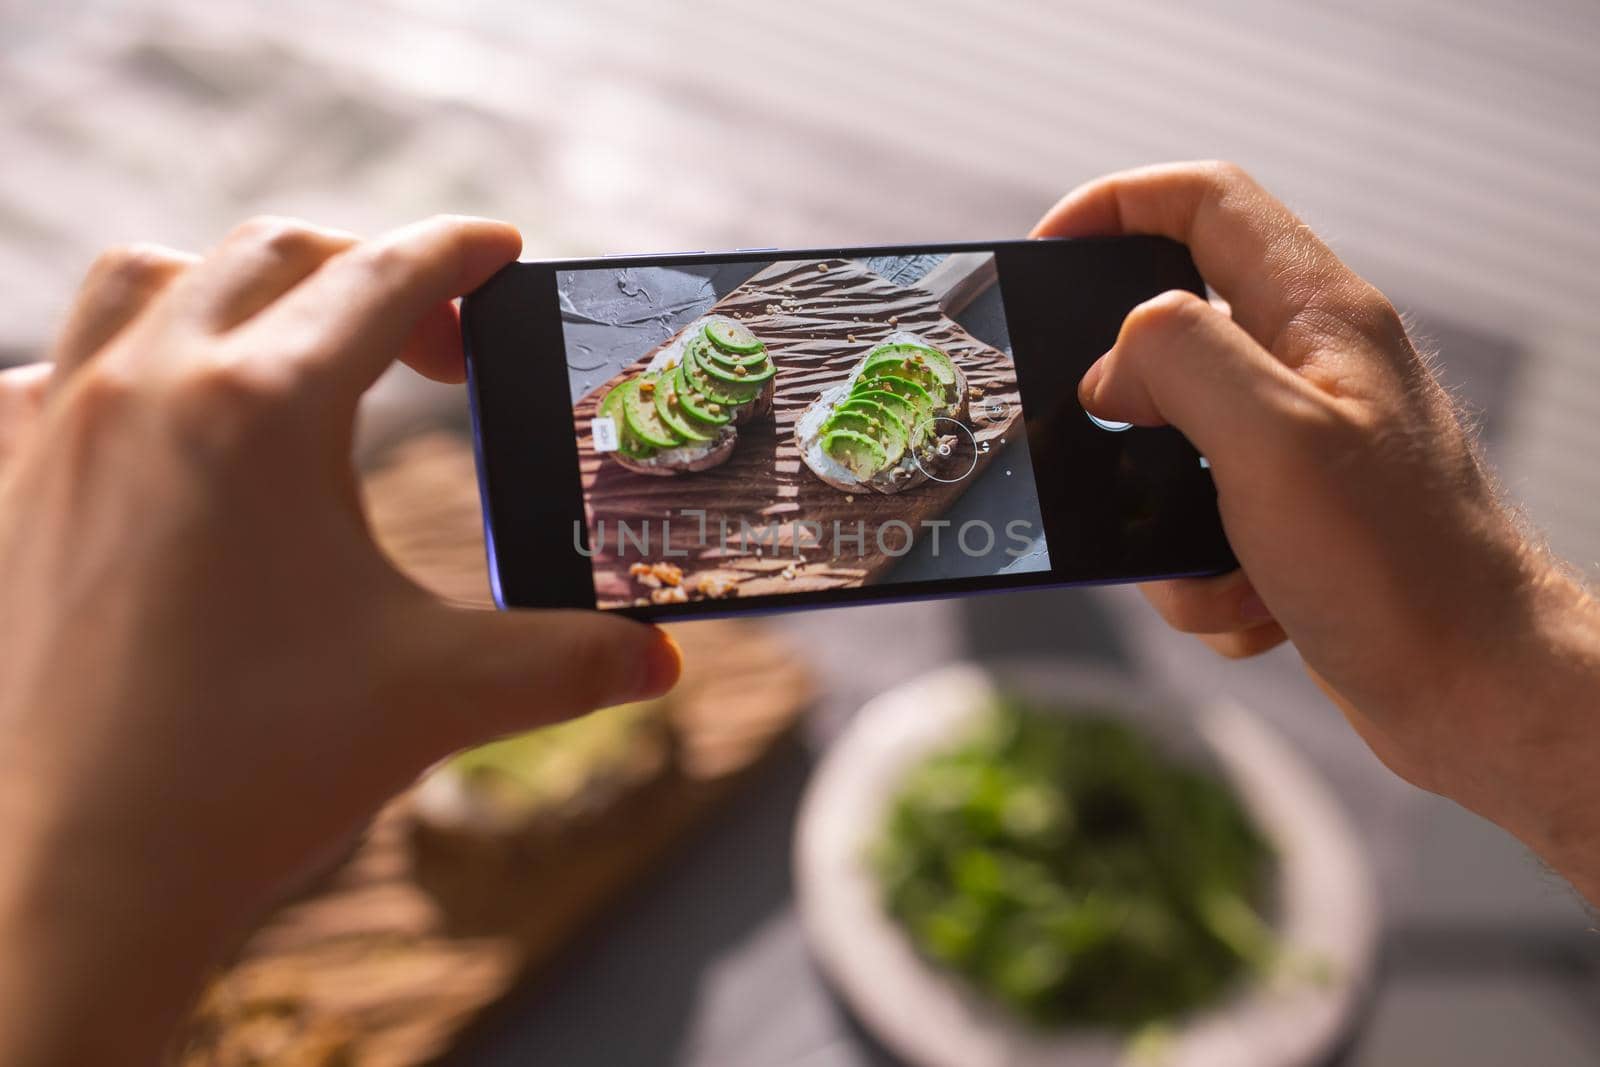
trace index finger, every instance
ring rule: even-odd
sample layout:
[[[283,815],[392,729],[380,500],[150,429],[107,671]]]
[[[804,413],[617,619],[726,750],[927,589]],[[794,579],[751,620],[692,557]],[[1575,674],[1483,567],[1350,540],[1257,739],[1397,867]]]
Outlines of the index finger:
[[[315,273],[245,325],[244,332],[264,331],[272,350],[287,350],[317,367],[356,398],[400,355],[427,372],[431,346],[460,345],[454,334],[455,317],[449,301],[478,287],[520,252],[521,237],[510,224],[461,216],[440,216],[401,228],[332,256]]]
[[[1309,310],[1337,310],[1358,300],[1367,286],[1300,219],[1238,167],[1228,163],[1206,162],[1157,165],[1116,173],[1082,185],[1060,200],[1036,225],[1031,235],[1063,237],[1128,234],[1161,234],[1187,244],[1204,279],[1231,304],[1234,319],[1261,345],[1275,352],[1286,339],[1291,326]]]

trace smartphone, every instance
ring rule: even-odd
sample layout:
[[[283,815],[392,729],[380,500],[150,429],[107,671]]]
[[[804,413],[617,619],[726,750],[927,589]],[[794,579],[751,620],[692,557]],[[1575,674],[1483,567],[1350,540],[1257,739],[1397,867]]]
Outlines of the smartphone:
[[[1186,247],[1162,237],[1133,237],[793,250],[764,249],[513,263],[464,300],[462,319],[491,584],[501,607],[596,608],[657,620],[952,595],[1040,586],[1133,581],[1222,573],[1237,566],[1220,525],[1208,462],[1175,429],[1133,427],[1092,418],[1076,398],[1079,378],[1113,343],[1128,310],[1164,290],[1206,291]]]

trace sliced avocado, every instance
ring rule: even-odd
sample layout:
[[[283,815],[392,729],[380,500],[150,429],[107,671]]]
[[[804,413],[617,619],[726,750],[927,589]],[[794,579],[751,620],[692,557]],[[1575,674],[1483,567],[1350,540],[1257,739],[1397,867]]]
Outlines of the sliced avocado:
[[[704,331],[707,338],[725,352],[741,355],[749,355],[761,352],[765,345],[744,325],[733,320],[723,318],[708,322]]]
[[[869,435],[850,429],[837,429],[823,435],[820,442],[823,450],[846,467],[857,479],[866,480],[887,465],[886,453],[881,445]]]
[[[632,383],[631,379],[611,389],[601,401],[597,410],[597,415],[612,418],[617,430],[619,452],[632,458],[646,458],[654,453],[655,449],[639,440],[628,427],[624,415],[624,400]]]
[[[932,418],[937,405],[932,395],[920,384],[912,380],[894,375],[882,375],[862,381],[858,379],[856,386],[852,391],[853,396],[876,390],[888,391],[905,400],[915,410],[908,428],[908,437],[913,445],[919,444],[929,422]]]
[[[875,387],[875,383],[869,381],[863,386],[861,382],[844,403],[854,403],[858,401],[875,403],[899,419],[904,433],[908,435],[920,421],[916,407],[904,397],[885,389]]]
[[[744,367],[750,370],[767,365],[769,362],[765,347],[750,355],[738,355],[727,352],[713,344],[702,344],[699,348],[699,355],[710,362],[729,369]]]
[[[627,428],[646,444],[659,448],[671,448],[684,444],[684,439],[660,419],[655,410],[653,399],[655,384],[655,375],[643,375],[632,379],[620,387],[626,390],[623,397],[623,413]]]
[[[836,406],[833,414],[822,427],[823,432],[837,428],[852,428],[869,434],[883,446],[886,454],[886,465],[892,465],[898,462],[904,453],[907,442],[907,429],[903,424],[899,414],[872,400],[852,398]]]
[[[687,362],[680,362],[673,373],[675,395],[684,412],[703,423],[713,427],[725,426],[731,419],[731,414],[726,410],[727,406],[706,396],[695,388]]]
[[[771,360],[764,356],[754,364],[738,364],[731,367],[718,362],[714,346],[702,343],[693,347],[693,357],[700,369],[720,383],[741,387],[761,384],[775,375],[775,367]]]
[[[671,373],[656,375],[653,400],[657,415],[661,421],[690,443],[706,443],[715,439],[716,429],[686,411],[677,399],[676,390],[676,375]]]
[[[946,353],[933,347],[905,342],[882,344],[873,349],[866,358],[863,372],[881,362],[909,362],[915,366],[929,370],[939,384],[947,388],[955,386],[957,379],[954,364]]]
[[[931,396],[942,400],[946,395],[946,389],[934,369],[921,355],[925,350],[911,346],[885,346],[868,357],[858,377],[858,381],[892,375],[913,381],[922,386]]]
[[[692,341],[684,346],[684,363],[687,381],[697,392],[718,403],[736,406],[753,400],[761,391],[762,382],[748,383],[741,380],[732,382],[708,373],[701,351],[710,344],[702,339],[697,342]]]

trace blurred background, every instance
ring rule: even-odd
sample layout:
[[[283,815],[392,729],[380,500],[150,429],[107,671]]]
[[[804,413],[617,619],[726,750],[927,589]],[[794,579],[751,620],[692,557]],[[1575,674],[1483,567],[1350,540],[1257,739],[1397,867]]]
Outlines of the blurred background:
[[[37,359],[96,249],[133,238],[203,248],[252,212],[287,213],[368,233],[440,210],[501,216],[523,227],[527,256],[989,238],[1022,233],[1067,188],[1107,170],[1160,160],[1221,156],[1244,164],[1396,302],[1440,351],[1444,376],[1480,416],[1489,453],[1510,491],[1560,551],[1588,572],[1600,554],[1600,237],[1600,9],[1588,0],[1512,5],[1485,0],[1050,4],[816,0],[803,4],[389,0],[247,4],[213,0],[0,3],[0,362]],[[775,622],[813,669],[822,693],[796,744],[563,959],[555,980],[517,999],[457,1053],[460,1063],[834,1065],[894,1062],[850,1021],[809,962],[793,910],[787,868],[793,811],[811,763],[855,708],[877,691],[951,658],[1032,653],[1110,663],[1201,699],[1226,693],[1278,726],[1334,785],[1377,867],[1384,926],[1381,979],[1345,1061],[1352,1064],[1549,1065],[1600,1061],[1600,944],[1574,895],[1495,828],[1388,775],[1302,675],[1292,651],[1230,665],[1162,629],[1129,589],[1043,593],[804,615]],[[395,371],[374,395],[365,447],[370,455],[420,426],[460,422],[462,394]]]

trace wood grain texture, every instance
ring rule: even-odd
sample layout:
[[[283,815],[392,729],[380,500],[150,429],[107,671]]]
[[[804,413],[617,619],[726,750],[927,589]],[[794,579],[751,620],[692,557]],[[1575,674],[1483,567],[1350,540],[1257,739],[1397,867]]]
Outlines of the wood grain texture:
[[[647,364],[659,348],[641,353],[638,362],[578,401],[574,410],[599,602],[608,606],[627,604],[648,593],[629,578],[630,563],[663,559],[668,546],[691,577],[713,575],[733,583],[737,595],[757,595],[858,586],[879,579],[909,546],[905,531],[888,523],[906,523],[913,532],[945,512],[1002,451],[1021,416],[1015,370],[1008,355],[978,340],[942,312],[933,293],[892,284],[854,260],[784,261],[766,268],[729,293],[706,312],[737,317],[766,343],[777,368],[773,417],[739,427],[739,443],[728,463],[708,471],[667,478],[636,474],[594,452],[588,425],[606,391]],[[798,416],[825,388],[843,381],[873,345],[899,329],[916,332],[948,353],[996,415],[968,419],[979,452],[976,467],[962,481],[930,482],[900,494],[842,493],[817,479],[804,464],[791,436]],[[618,539],[620,522],[633,533],[649,529],[649,549]],[[698,517],[683,515],[683,509],[703,509],[707,515],[703,537]],[[824,535],[817,539],[797,522],[818,523]]]
[[[416,1067],[440,1056],[464,1030],[520,982],[536,977],[546,963],[723,802],[783,739],[812,697],[811,678],[787,646],[752,624],[719,620],[671,627],[685,655],[685,676],[665,708],[666,741],[643,752],[625,784],[508,834],[469,835],[420,821],[408,795],[383,810],[349,858],[305,895],[272,914],[211,985],[195,1014],[178,1061],[184,1067],[237,1067],[266,1063],[304,1067]],[[378,540],[402,569],[439,594],[470,603],[488,601],[471,446],[446,434],[408,442],[365,484],[368,508]]]

